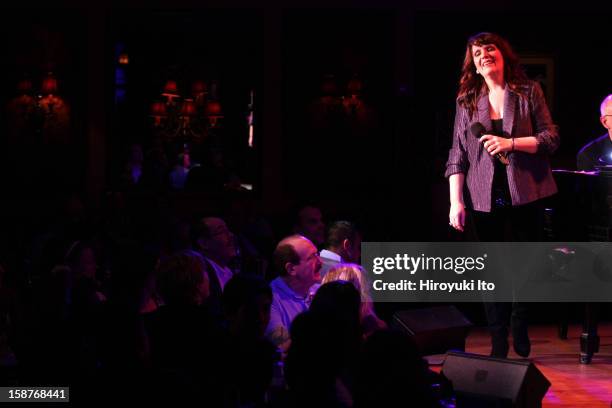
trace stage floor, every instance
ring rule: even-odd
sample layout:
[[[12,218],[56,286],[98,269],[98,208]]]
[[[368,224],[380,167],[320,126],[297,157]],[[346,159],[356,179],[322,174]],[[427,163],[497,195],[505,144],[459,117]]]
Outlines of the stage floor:
[[[599,326],[600,344],[600,352],[595,354],[590,365],[584,365],[579,363],[581,325],[570,325],[567,340],[558,339],[556,326],[552,325],[531,326],[529,331],[532,344],[532,352],[530,356],[532,360],[552,384],[543,402],[543,407],[562,407],[583,408],[612,407],[612,323],[606,323]],[[466,352],[488,355],[490,351],[490,341],[486,328],[474,328],[467,339]],[[521,358],[511,348],[509,358]]]

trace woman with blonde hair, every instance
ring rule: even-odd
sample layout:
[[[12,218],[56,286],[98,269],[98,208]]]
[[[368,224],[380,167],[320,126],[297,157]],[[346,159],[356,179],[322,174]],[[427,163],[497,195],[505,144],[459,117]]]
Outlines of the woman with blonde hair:
[[[364,336],[367,336],[377,330],[387,328],[386,323],[380,319],[375,313],[366,276],[365,271],[360,265],[348,263],[341,263],[330,270],[323,279],[322,284],[338,280],[345,281],[352,283],[359,292],[361,297],[361,307],[360,312],[361,324]]]

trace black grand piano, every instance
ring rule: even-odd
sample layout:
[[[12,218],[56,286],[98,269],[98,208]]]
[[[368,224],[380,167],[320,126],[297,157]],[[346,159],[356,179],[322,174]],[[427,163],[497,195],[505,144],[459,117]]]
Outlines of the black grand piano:
[[[612,240],[612,166],[602,166],[598,171],[590,172],[581,172],[562,170],[554,170],[553,174],[557,184],[559,192],[549,203],[546,210],[546,236],[552,241],[577,242],[608,242]],[[583,331],[581,335],[580,348],[580,362],[584,364],[590,363],[593,356],[599,349],[599,337],[597,333],[599,303],[585,303],[584,308]],[[559,326],[559,334],[561,338],[567,338],[567,320],[562,320]]]

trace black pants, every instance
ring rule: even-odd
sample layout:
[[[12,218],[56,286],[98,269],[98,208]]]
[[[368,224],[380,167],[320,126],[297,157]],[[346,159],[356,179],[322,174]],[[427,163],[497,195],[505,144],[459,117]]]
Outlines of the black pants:
[[[537,242],[542,241],[544,225],[544,205],[538,201],[537,202],[515,207],[501,208],[494,208],[492,212],[488,213],[476,211],[471,211],[471,221],[470,225],[471,229],[468,233],[470,238],[474,241],[481,242]]]
[[[467,234],[472,240],[482,242],[537,242],[542,240],[544,224],[544,208],[542,203],[536,202],[522,206],[502,208],[495,208],[489,213],[475,211],[471,212],[471,231]],[[525,357],[529,354],[530,344],[527,329],[527,317],[528,309],[525,303],[507,303],[497,302],[484,304],[488,324],[492,342],[492,350],[491,355],[495,357],[506,357],[508,353],[508,326],[511,326],[514,342],[514,347],[518,354]]]

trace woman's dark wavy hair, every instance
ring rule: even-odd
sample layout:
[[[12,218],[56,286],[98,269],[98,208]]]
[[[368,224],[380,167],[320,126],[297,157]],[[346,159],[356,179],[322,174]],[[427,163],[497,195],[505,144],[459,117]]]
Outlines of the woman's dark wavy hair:
[[[457,102],[468,110],[469,114],[472,116],[477,109],[477,101],[479,96],[486,86],[484,79],[481,75],[477,74],[472,55],[472,45],[481,46],[488,44],[494,44],[500,51],[504,59],[504,78],[507,85],[514,91],[521,95],[523,94],[519,86],[527,78],[520,64],[517,56],[512,49],[509,43],[505,39],[494,33],[483,32],[475,35],[469,38],[466,46],[466,50],[459,83],[459,89],[457,97]]]

